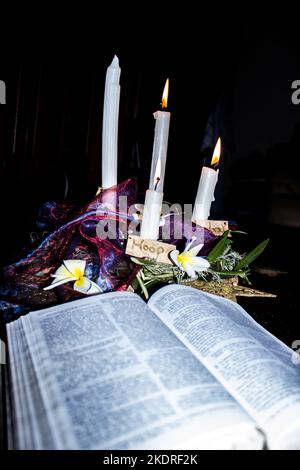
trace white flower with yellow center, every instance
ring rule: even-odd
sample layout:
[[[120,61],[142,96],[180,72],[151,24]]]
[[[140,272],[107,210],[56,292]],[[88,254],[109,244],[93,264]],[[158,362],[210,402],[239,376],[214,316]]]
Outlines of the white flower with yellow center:
[[[53,275],[51,275],[54,279],[52,283],[48,286],[43,289],[45,290],[49,290],[63,284],[74,281],[73,289],[82,293],[90,295],[102,292],[101,288],[97,284],[86,277],[84,275],[86,264],[86,260],[64,260],[63,263],[56,271]]]
[[[174,250],[170,253],[170,257],[173,263],[188,274],[189,277],[193,278],[197,278],[196,272],[206,271],[210,266],[210,264],[207,260],[202,257],[196,256],[202,248],[204,244],[199,244],[191,248],[190,248],[196,239],[194,236],[191,241],[187,244],[183,252],[181,254],[178,250]]]

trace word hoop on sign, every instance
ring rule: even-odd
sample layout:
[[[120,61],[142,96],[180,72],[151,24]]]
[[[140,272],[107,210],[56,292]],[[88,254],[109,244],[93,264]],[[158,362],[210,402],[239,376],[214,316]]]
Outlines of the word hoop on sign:
[[[169,257],[170,252],[176,249],[175,245],[165,243],[153,240],[144,239],[140,236],[130,235],[127,242],[126,254],[140,258],[145,258],[152,259],[156,261],[161,263],[172,264],[172,263]]]

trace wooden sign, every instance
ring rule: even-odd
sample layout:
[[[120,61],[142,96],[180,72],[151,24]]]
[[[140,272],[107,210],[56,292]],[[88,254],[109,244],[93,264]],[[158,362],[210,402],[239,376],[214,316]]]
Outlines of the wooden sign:
[[[206,220],[202,220],[198,221],[194,221],[196,224],[211,231],[214,235],[218,236],[222,236],[223,235],[225,231],[229,230],[229,226],[228,221],[224,221]]]
[[[169,259],[168,254],[172,251],[176,249],[175,245],[165,243],[153,240],[143,239],[142,237],[133,235],[129,235],[126,248],[126,254],[140,258],[145,258],[152,259],[156,261],[161,263],[172,264],[171,260]]]

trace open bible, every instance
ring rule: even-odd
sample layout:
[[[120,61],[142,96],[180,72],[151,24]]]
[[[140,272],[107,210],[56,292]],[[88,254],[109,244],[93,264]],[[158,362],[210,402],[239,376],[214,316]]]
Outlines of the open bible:
[[[292,350],[261,327],[238,305],[230,301],[186,286],[171,285],[159,289],[146,304],[138,295],[129,292],[98,295],[30,313],[7,326],[9,361],[9,394],[10,448],[23,449],[262,449],[300,449],[300,366],[293,365]]]

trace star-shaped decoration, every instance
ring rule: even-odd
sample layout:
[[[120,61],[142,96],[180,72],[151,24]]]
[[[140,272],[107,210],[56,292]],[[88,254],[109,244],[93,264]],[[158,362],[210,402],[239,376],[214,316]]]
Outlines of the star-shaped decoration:
[[[238,285],[238,278],[235,277],[230,279],[222,281],[223,282],[211,281],[209,282],[197,279],[198,280],[192,280],[184,281],[184,284],[187,284],[192,287],[202,290],[206,292],[224,297],[237,303],[237,297],[243,296],[246,297],[255,297],[276,298],[277,296],[273,294],[247,287]]]

